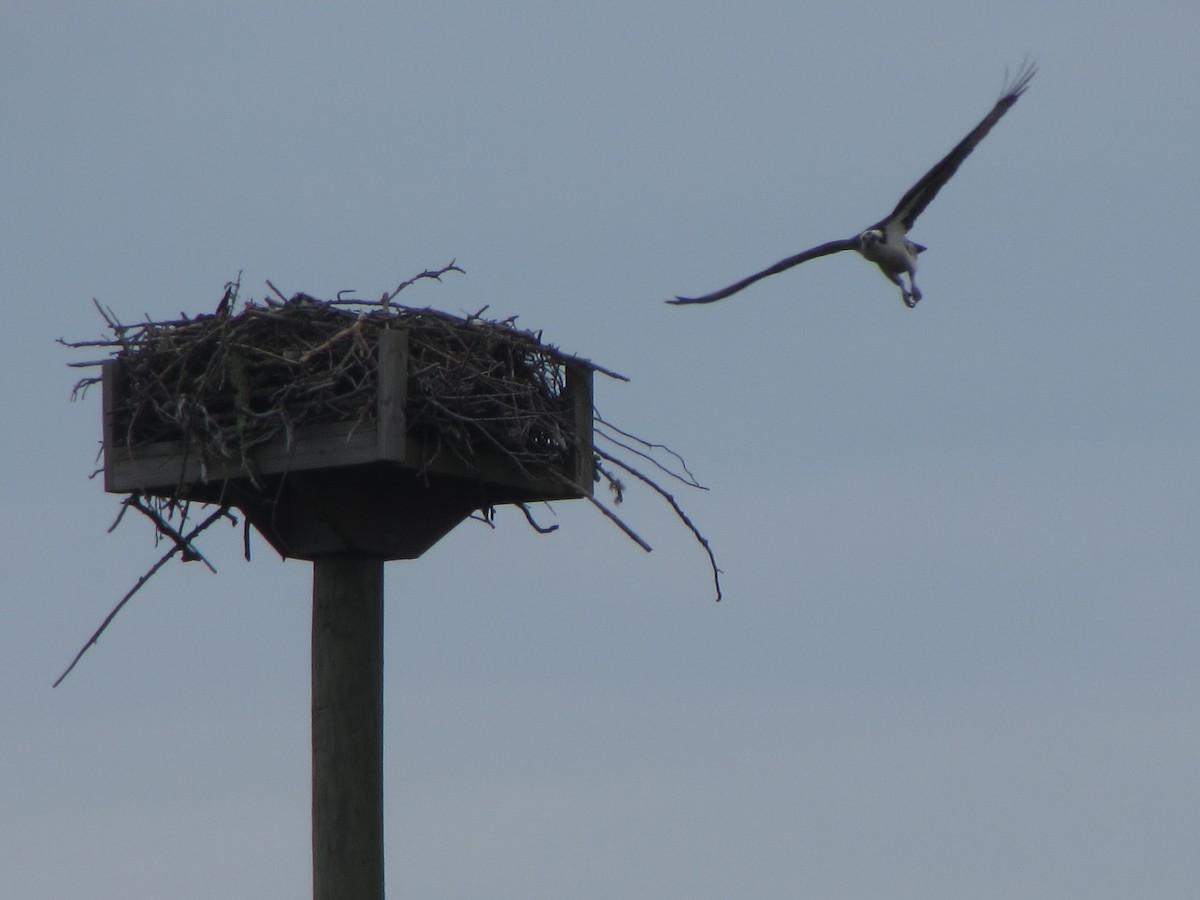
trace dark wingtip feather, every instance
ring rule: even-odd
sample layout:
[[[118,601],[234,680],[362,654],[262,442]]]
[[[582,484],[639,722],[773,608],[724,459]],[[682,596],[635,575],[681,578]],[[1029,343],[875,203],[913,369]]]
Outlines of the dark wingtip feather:
[[[1002,99],[1014,102],[1025,92],[1031,80],[1038,71],[1037,61],[1026,55],[1011,82],[1009,81],[1006,68],[1006,85],[1002,93]]]

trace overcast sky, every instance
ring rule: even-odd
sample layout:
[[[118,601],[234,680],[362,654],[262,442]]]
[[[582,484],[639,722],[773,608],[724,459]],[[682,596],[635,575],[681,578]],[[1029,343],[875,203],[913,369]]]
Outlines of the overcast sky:
[[[704,553],[656,498],[633,491],[622,513],[655,548],[646,555],[582,501],[555,505],[556,534],[535,535],[517,510],[500,510],[495,529],[466,522],[419,560],[387,566],[386,839],[390,898],[848,898],[1192,898],[1200,881],[1200,621],[1200,318],[1196,258],[1200,8],[1194,3],[496,2],[8,4],[0,17],[0,263],[6,300],[0,645],[0,897],[300,898],[309,892],[309,564],[279,561],[262,541],[246,564],[238,530],[211,532],[203,547],[220,571],[173,562],[133,601],[59,689],[50,685],[118,598],[161,553],[141,520],[106,533],[120,502],[90,478],[100,435],[100,395],[69,403],[74,354],[53,342],[100,335],[94,297],[127,321],[209,311],[241,270],[244,296],[263,297],[268,277],[288,293],[377,295],[418,271],[457,259],[468,274],[412,288],[408,303],[508,317],[633,379],[597,382],[597,403],[608,420],[679,450],[710,491],[676,491],[723,566],[726,600],[714,605]],[[877,269],[849,253],[813,261],[712,307],[670,308],[664,298],[713,290],[795,252],[871,225],[984,115],[1027,52],[1041,63],[1031,87],[920,218],[922,304],[910,311]]]

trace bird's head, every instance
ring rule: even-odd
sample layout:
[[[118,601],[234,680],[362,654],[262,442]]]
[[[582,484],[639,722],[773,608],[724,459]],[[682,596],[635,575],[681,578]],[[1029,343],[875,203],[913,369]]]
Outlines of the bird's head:
[[[859,245],[860,249],[882,243],[886,243],[886,237],[882,229],[874,228],[862,232],[859,236]]]

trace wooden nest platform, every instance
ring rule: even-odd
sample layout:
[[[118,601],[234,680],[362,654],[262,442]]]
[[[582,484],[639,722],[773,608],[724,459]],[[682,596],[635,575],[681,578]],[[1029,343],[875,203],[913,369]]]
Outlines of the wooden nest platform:
[[[388,297],[374,304],[318,300],[303,294],[230,312],[237,290],[228,291],[217,314],[124,326],[107,317],[120,342],[114,357],[103,362],[105,486],[109,492],[142,495],[175,504],[192,501],[239,507],[281,555],[306,559],[341,553],[369,553],[391,559],[417,557],[471,512],[500,505],[590,496],[596,473],[592,434],[592,375],[600,367],[544,344],[538,335],[501,322],[394,305]]]

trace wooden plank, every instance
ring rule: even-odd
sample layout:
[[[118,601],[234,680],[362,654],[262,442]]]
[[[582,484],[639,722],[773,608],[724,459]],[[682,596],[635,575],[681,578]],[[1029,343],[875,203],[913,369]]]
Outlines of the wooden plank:
[[[219,461],[202,470],[200,451],[193,446],[188,453],[178,441],[139,445],[133,454],[121,447],[106,447],[105,488],[112,493],[173,493],[177,487],[205,481],[212,482],[248,477],[239,460]],[[447,448],[439,450],[417,436],[406,437],[400,462],[393,455],[383,460],[417,472],[468,479],[508,489],[528,491],[530,499],[568,499],[578,495],[542,467],[521,467],[512,460],[497,454],[476,453],[464,461]],[[380,441],[375,426],[364,425],[347,437],[345,425],[327,425],[298,430],[290,451],[280,440],[256,449],[253,455],[260,475],[273,475],[361,465],[380,461]],[[579,480],[581,487],[589,488],[592,476]],[[587,472],[591,471],[589,454]]]
[[[218,460],[203,468],[201,454],[197,446],[187,447],[179,442],[158,442],[137,446],[132,453],[123,446],[106,446],[106,490],[118,493],[137,491],[153,493],[203,481],[205,474],[209,482],[247,477],[240,460]],[[378,453],[378,438],[374,424],[365,424],[352,432],[346,424],[335,423],[298,429],[290,448],[282,438],[254,450],[252,456],[260,474],[270,475],[324,468],[357,465],[375,461]]]
[[[407,431],[406,409],[408,384],[408,329],[388,329],[379,332],[378,360],[377,411],[378,459],[402,462],[406,459],[407,443],[406,439]]]
[[[568,395],[572,402],[574,417],[574,428],[576,443],[573,475],[576,485],[584,490],[588,496],[592,495],[595,478],[595,466],[593,424],[594,419],[593,372],[590,368],[568,363],[567,368],[566,386]]]
[[[503,497],[523,493],[525,500],[573,499],[580,496],[545,466],[523,465],[497,452],[475,453],[464,460],[449,449],[436,447],[434,443],[410,435],[408,441],[406,465],[419,472],[470,480],[501,490]],[[495,502],[524,502],[505,498]]]
[[[101,367],[102,375],[102,403],[105,486],[106,492],[125,492],[115,484],[113,449],[119,444],[115,428],[115,413],[117,402],[120,368],[118,363],[114,358],[103,362]]]

